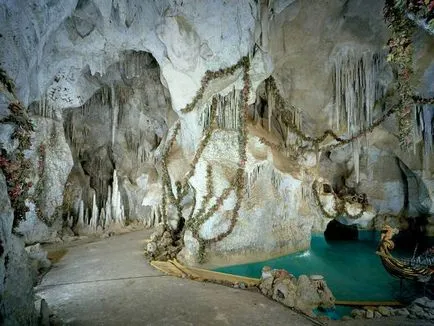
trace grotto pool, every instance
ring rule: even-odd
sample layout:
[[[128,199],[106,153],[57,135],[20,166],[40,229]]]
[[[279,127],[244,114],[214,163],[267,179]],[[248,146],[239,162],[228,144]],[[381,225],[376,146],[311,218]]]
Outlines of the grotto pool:
[[[309,275],[316,274],[322,275],[338,301],[394,301],[399,294],[400,288],[399,281],[388,274],[384,269],[379,258],[375,253],[380,235],[379,232],[361,231],[359,235],[359,240],[354,241],[339,241],[327,242],[323,235],[313,235],[310,250],[303,253],[292,254],[265,261],[240,265],[229,266],[215,269],[215,271],[251,277],[260,278],[262,267],[267,266],[274,268],[285,269],[296,276],[303,274]]]

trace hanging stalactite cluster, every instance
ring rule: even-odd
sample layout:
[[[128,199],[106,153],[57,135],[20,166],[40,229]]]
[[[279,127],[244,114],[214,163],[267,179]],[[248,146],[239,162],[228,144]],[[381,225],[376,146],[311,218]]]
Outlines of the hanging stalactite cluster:
[[[282,120],[289,129],[290,132],[295,134],[299,139],[305,143],[301,145],[275,144],[264,138],[260,138],[260,142],[274,149],[283,152],[288,152],[291,157],[296,158],[307,152],[315,152],[314,148],[319,147],[323,150],[330,150],[349,144],[370,132],[384,122],[391,115],[396,112],[397,108],[392,108],[387,111],[380,117],[376,119],[367,127],[353,134],[349,137],[345,138],[336,135],[334,131],[330,129],[326,130],[320,137],[313,137],[304,133],[293,121],[293,114],[285,112],[293,112],[297,109],[292,106],[288,106],[283,98],[280,94],[273,77],[269,77],[269,85],[276,99],[275,106],[277,115],[282,114]],[[332,144],[325,146],[319,146],[329,137],[336,141]]]

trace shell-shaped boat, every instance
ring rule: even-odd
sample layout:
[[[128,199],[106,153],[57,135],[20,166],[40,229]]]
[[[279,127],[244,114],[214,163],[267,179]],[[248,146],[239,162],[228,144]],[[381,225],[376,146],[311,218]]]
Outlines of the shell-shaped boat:
[[[376,253],[379,255],[383,265],[388,273],[397,278],[415,280],[421,282],[428,282],[434,276],[434,251],[431,249],[426,253],[420,256],[410,259],[392,257],[391,251],[394,249],[395,245],[392,239],[399,231],[387,225],[383,227],[380,243]]]

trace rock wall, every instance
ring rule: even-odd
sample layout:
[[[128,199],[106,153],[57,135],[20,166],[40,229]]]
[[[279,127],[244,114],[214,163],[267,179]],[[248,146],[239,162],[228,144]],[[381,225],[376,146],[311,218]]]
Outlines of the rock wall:
[[[414,109],[414,150],[406,152],[400,149],[396,116],[387,111],[398,102],[399,94],[395,94],[395,68],[387,60],[384,46],[390,36],[382,15],[383,1],[293,1],[289,0],[228,2],[221,0],[203,2],[170,0],[158,1],[111,1],[105,0],[73,1],[62,7],[47,1],[30,6],[23,0],[0,4],[2,39],[0,63],[16,83],[18,93],[34,115],[37,132],[30,155],[34,165],[40,166],[33,178],[35,189],[27,220],[19,226],[28,243],[45,241],[66,225],[78,233],[100,232],[113,222],[123,227],[132,219],[151,227],[165,218],[175,233],[183,234],[184,247],[178,257],[190,264],[202,263],[205,257],[210,266],[254,260],[307,249],[311,231],[323,231],[332,217],[346,223],[378,228],[386,220],[405,226],[407,218],[426,214],[428,235],[434,231],[432,192],[432,106],[419,106]],[[414,87],[421,96],[433,96],[433,37],[422,29],[414,33]]]
[[[24,248],[24,244],[21,238],[12,233],[13,213],[8,195],[5,177],[0,173],[0,270],[0,323],[3,325],[37,325],[36,311],[34,307],[33,284],[33,278],[29,266],[29,261],[28,256]]]

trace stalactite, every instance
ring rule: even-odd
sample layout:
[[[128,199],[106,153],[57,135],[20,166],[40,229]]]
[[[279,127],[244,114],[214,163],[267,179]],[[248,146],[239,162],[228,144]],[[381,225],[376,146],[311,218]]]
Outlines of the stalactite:
[[[320,171],[320,164],[321,152],[319,148],[319,145],[317,144],[315,144],[315,148],[316,162],[316,174],[319,175]]]
[[[356,53],[353,49],[345,49],[338,54],[335,58],[334,66],[335,70],[334,79],[335,118],[337,130],[340,130],[341,122],[345,118],[347,132],[349,136],[355,135],[371,127],[373,120],[373,111],[376,101],[385,96],[386,90],[384,86],[378,79],[379,73],[386,63],[384,56],[365,51],[362,55]],[[360,139],[358,138],[352,142],[352,148],[355,174],[357,183],[359,182],[360,170],[360,156],[361,146]]]
[[[252,190],[255,184],[259,177],[266,179],[264,180],[269,180],[275,190],[279,191],[280,186],[282,179],[282,175],[279,171],[274,168],[274,166],[267,161],[255,166],[252,170],[246,172],[246,192],[249,198],[251,196]]]
[[[240,91],[234,88],[228,95],[224,96],[218,96],[217,105],[217,124],[219,128],[224,129],[231,130],[235,130],[238,128],[238,124],[240,111]]]
[[[119,105],[118,100],[116,95],[116,91],[113,83],[111,86],[111,100],[112,120],[112,146],[114,146],[115,140],[116,131],[118,119],[118,109],[119,111],[118,103]]]
[[[271,174],[271,182],[275,190],[278,191],[280,187],[282,179],[282,177],[281,173],[277,171],[273,168],[272,167]]]
[[[33,111],[34,111],[34,113],[42,117],[47,118],[53,119],[55,116],[55,108],[54,103],[50,100],[49,96],[45,91],[45,93],[41,95],[41,97]]]
[[[211,123],[211,103],[206,103],[200,117],[200,122],[203,131],[207,130]]]
[[[151,62],[152,58],[146,53],[135,51],[129,51],[124,54],[123,61],[121,65],[121,71],[124,78],[129,79],[142,76],[145,72],[147,67]]]
[[[238,128],[238,124],[240,111],[240,91],[234,88],[230,93],[225,96],[217,95],[216,117],[216,121],[218,128],[229,130],[235,130]],[[210,125],[211,121],[211,103],[205,103],[200,119],[200,123],[204,131],[207,130]]]
[[[424,171],[428,171],[430,164],[430,157],[433,152],[433,128],[434,106],[430,104],[420,104],[415,106],[413,110],[415,112],[413,118],[413,140],[414,152],[416,153],[418,143],[422,143],[423,151],[423,159]]]
[[[373,111],[375,102],[385,95],[386,90],[383,84],[381,84],[378,78],[380,72],[386,63],[384,55],[367,52],[360,55],[353,49],[346,49],[338,53],[335,59],[334,65],[335,71],[334,75],[335,101],[335,118],[337,130],[339,130],[341,120],[346,119],[347,123],[347,131],[350,136],[370,127],[373,120]]]
[[[356,140],[352,142],[353,156],[354,167],[356,178],[356,183],[358,184],[360,180],[360,139],[356,139]]]
[[[249,198],[254,185],[258,178],[265,169],[269,162],[265,162],[265,164],[261,164],[256,166],[250,171],[246,171],[246,178],[247,182],[246,191]]]
[[[273,112],[275,105],[275,101],[274,92],[269,92],[267,97],[268,103],[267,107],[268,111],[268,131],[271,132],[272,120]]]

